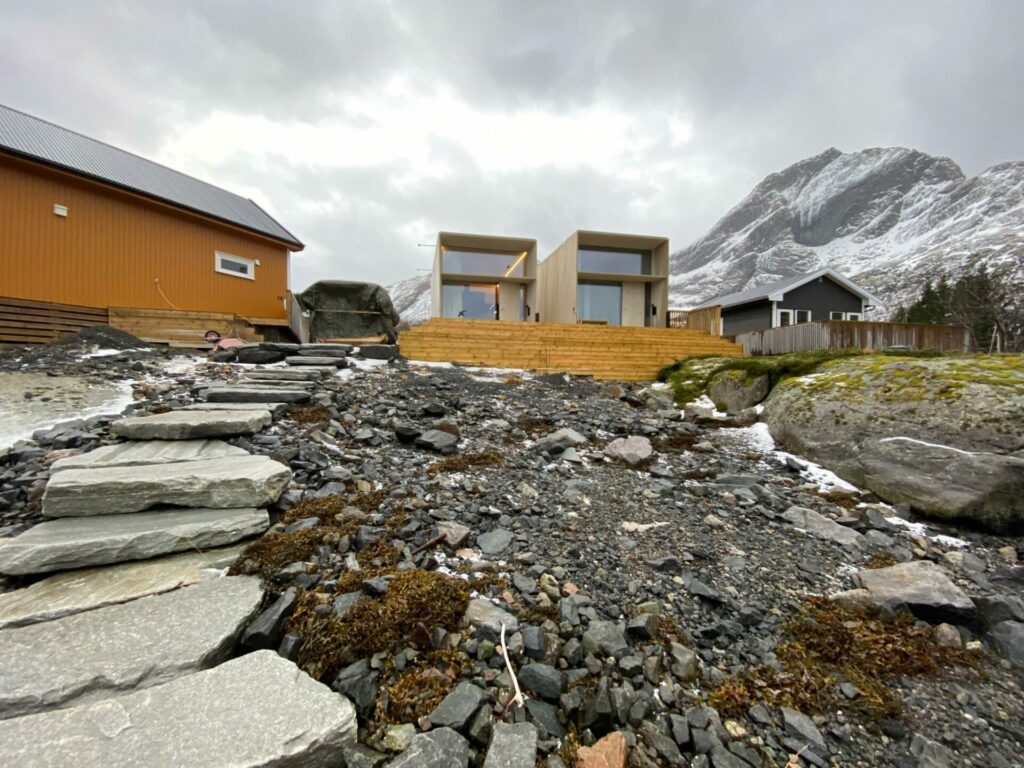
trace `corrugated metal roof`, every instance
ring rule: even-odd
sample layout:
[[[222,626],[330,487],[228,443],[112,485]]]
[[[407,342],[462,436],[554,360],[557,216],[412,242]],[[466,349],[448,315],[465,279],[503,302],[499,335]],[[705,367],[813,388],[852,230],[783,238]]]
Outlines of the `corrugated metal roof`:
[[[844,287],[873,304],[879,304],[880,300],[847,278],[831,269],[820,269],[815,271],[792,276],[770,283],[717,297],[699,304],[695,309],[719,305],[724,308],[762,300],[781,300],[782,295],[789,291],[821,276],[828,276]]]
[[[303,244],[252,201],[146,159],[0,104],[0,149],[114,185],[275,238],[301,249]]]

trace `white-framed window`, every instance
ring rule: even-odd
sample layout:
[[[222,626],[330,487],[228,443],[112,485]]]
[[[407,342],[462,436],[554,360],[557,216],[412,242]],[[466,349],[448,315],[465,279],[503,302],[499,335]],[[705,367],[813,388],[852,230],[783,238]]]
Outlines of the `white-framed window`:
[[[794,324],[793,310],[787,309],[778,309],[778,326],[781,327],[789,326]]]
[[[845,313],[841,311],[830,311],[830,320],[845,320]]]
[[[845,318],[846,320],[855,321],[860,321],[862,318],[862,314],[858,312],[847,312]]]
[[[217,251],[215,254],[215,271],[220,273],[251,280],[255,280],[255,268],[258,263],[254,260],[236,256],[230,254]]]
[[[810,310],[795,310],[795,320],[797,324],[803,323],[807,323],[811,322],[812,315]]]

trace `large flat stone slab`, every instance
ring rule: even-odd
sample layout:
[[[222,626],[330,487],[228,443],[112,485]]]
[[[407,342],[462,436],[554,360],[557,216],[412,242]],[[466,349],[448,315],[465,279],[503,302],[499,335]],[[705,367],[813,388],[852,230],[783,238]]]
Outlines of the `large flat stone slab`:
[[[795,527],[816,538],[829,540],[851,549],[866,548],[867,543],[863,535],[853,530],[843,526],[813,510],[804,507],[790,506],[781,516]]]
[[[240,386],[236,387],[212,387],[207,389],[204,394],[206,401],[211,403],[224,402],[259,403],[269,402],[304,403],[310,399],[310,393],[303,388],[293,388],[289,389],[252,386]]]
[[[51,473],[72,469],[82,469],[118,466],[135,466],[242,456],[250,455],[244,449],[233,446],[221,440],[206,439],[202,440],[168,440],[136,441],[100,447],[92,451],[56,461],[51,467]]]
[[[54,474],[47,484],[42,503],[43,515],[49,517],[76,517],[132,513],[161,505],[220,508],[259,507],[272,503],[280,496],[291,478],[291,470],[266,456],[246,455],[242,456],[154,465],[116,466],[91,469],[70,469]]]
[[[261,533],[270,526],[267,511],[253,508],[227,509],[199,509],[151,511],[132,514],[57,519],[44,522],[13,538],[0,539],[0,573],[19,575],[42,573],[139,560],[182,551],[224,546]]]
[[[339,756],[356,738],[356,715],[348,700],[301,672],[294,664],[270,651],[258,651],[225,663],[213,669],[190,674],[160,686],[87,705],[0,722],[0,737],[6,764],[23,768],[48,768],[71,765],[80,768],[135,768],[139,766],[173,766],[177,768],[208,768],[215,765],[236,768],[325,768],[339,765]]]
[[[111,432],[115,435],[136,440],[175,440],[231,436],[255,433],[270,424],[272,419],[270,411],[265,409],[237,411],[226,410],[208,411],[192,411],[184,409],[142,417],[130,417],[111,424]],[[266,402],[279,402],[272,399]]]
[[[211,411],[242,412],[269,411],[274,417],[281,416],[291,405],[287,403],[217,403],[199,402],[184,406],[179,410],[188,411]]]
[[[242,372],[242,380],[281,382],[299,381],[304,382],[317,382],[323,379],[327,374],[336,370],[333,366],[319,368],[309,367],[273,369],[264,369],[246,370]]]
[[[186,552],[150,560],[77,570],[44,578],[28,587],[0,595],[0,629],[51,621],[62,617],[169,591],[196,583],[214,576],[217,571],[232,564],[244,548],[244,544],[203,552]]]
[[[317,356],[306,356],[298,355],[285,358],[285,362],[291,366],[310,366],[323,367],[334,366],[338,367],[347,365],[347,360],[343,357]]]
[[[242,629],[259,608],[264,593],[258,577],[223,577],[166,593],[34,625],[0,631],[0,720],[109,698],[128,691],[158,685],[185,674],[213,666],[228,658]],[[182,709],[193,709],[188,699],[178,701]],[[223,701],[221,711],[233,709],[229,701]]]

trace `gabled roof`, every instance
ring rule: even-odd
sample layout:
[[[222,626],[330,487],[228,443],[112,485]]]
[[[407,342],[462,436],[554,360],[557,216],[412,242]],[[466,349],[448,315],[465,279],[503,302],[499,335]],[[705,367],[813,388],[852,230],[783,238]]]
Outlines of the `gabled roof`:
[[[232,224],[288,244],[295,250],[301,250],[304,246],[286,229],[252,201],[146,159],[0,104],[0,151],[39,162],[133,192],[166,202],[178,207]]]
[[[719,305],[725,308],[762,300],[781,301],[786,293],[821,277],[828,277],[840,285],[872,305],[879,305],[882,301],[857,284],[832,269],[825,268],[811,272],[793,276],[777,281],[717,297],[699,304],[695,309]]]

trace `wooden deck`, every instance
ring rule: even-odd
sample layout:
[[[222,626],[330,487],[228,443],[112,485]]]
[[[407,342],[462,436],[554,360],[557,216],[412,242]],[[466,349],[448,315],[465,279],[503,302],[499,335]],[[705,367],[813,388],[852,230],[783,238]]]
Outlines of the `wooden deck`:
[[[0,297],[0,342],[21,344],[36,343],[47,343],[91,326],[108,324],[108,314],[106,309]]]
[[[708,354],[727,356],[742,356],[742,347],[701,331],[663,328],[639,328],[615,326],[546,324],[454,319],[433,319],[401,334],[399,340],[401,354],[412,360],[447,362],[493,367],[526,369],[542,373],[568,373],[593,376],[597,379],[635,381],[653,380],[660,368],[686,356]]]

